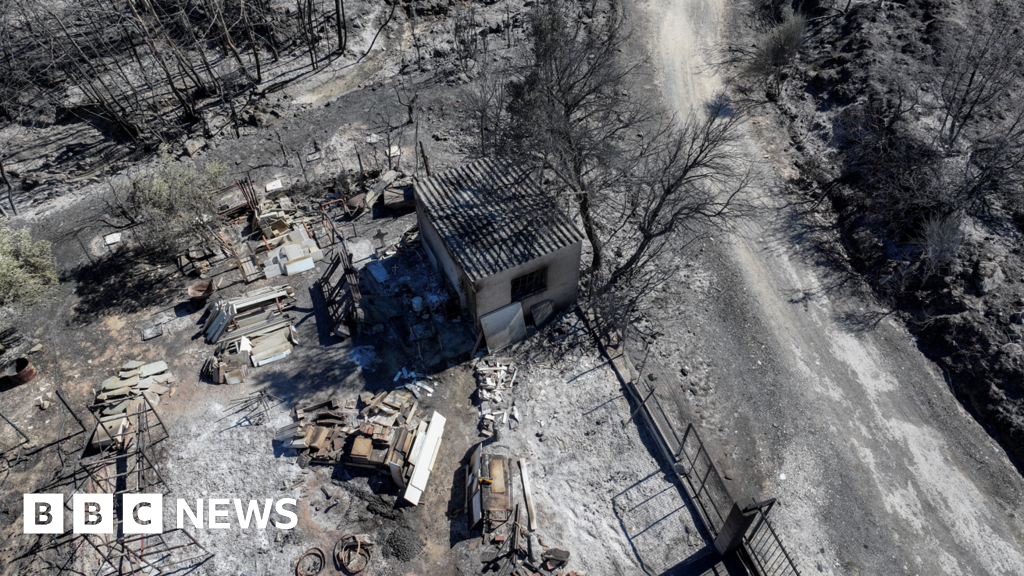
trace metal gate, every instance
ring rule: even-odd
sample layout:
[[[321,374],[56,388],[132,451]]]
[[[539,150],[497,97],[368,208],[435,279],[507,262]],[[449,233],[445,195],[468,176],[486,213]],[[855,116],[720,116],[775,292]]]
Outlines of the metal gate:
[[[713,538],[718,536],[733,505],[733,501],[694,426],[688,423],[676,456],[676,469],[684,480],[687,488]],[[773,499],[745,507],[744,513],[753,512],[756,516],[743,538],[741,551],[748,568],[759,576],[801,576],[796,564],[789,554],[767,516],[777,500]]]
[[[769,519],[768,515],[775,502],[775,498],[749,507],[746,511],[756,511],[756,518],[743,539],[743,548],[757,573],[763,576],[799,576],[800,574],[795,562],[787,552]]]

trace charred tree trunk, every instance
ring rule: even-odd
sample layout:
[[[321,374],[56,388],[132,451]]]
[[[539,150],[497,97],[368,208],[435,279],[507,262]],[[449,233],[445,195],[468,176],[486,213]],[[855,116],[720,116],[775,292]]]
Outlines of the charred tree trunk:
[[[244,0],[240,0],[240,9],[248,39],[250,43],[254,59],[256,70],[256,84],[262,83],[262,71],[259,53],[259,48],[254,36],[251,24],[248,17]]]
[[[2,155],[0,155],[0,180],[2,180],[7,189],[7,200],[14,215],[19,215],[13,198],[13,187],[3,165],[4,160]]]

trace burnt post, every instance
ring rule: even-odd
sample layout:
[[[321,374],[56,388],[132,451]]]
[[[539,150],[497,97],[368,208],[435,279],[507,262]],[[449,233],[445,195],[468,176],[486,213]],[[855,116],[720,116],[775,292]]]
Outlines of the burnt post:
[[[714,547],[721,556],[734,551],[741,546],[743,538],[754,521],[759,511],[756,507],[741,508],[738,503],[734,502],[731,510],[714,542]]]

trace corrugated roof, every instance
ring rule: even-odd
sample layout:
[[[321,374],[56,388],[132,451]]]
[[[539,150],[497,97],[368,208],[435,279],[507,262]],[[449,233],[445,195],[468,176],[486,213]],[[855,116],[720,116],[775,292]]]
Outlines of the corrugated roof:
[[[415,195],[421,200],[432,223],[449,249],[471,280],[478,280],[525,263],[581,241],[582,236],[548,193],[544,191],[528,173],[515,164],[485,158],[426,179],[414,185]]]

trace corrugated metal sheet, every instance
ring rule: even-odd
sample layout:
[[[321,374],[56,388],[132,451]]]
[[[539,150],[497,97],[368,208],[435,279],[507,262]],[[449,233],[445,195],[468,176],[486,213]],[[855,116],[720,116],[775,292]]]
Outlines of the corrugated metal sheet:
[[[423,204],[430,220],[448,248],[471,280],[478,280],[525,263],[581,241],[582,236],[551,198],[524,169],[512,164],[485,158],[424,180],[415,185],[415,193]]]

